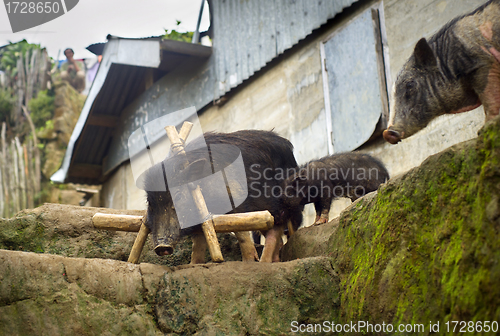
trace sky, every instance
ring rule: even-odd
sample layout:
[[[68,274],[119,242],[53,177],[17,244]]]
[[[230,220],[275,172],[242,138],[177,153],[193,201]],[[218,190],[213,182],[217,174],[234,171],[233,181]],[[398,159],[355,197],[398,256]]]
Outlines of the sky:
[[[76,6],[65,14],[51,21],[36,27],[13,34],[5,6],[0,6],[0,46],[25,39],[30,43],[36,43],[46,48],[50,56],[56,59],[60,50],[59,59],[65,59],[63,52],[68,47],[74,50],[76,59],[96,56],[85,49],[90,44],[106,41],[107,34],[123,37],[145,37],[163,35],[166,29],[175,29],[182,32],[195,30],[201,4],[201,0],[80,0]],[[209,28],[209,22],[208,5],[205,3],[200,32]],[[176,27],[176,20],[182,21],[180,25]]]

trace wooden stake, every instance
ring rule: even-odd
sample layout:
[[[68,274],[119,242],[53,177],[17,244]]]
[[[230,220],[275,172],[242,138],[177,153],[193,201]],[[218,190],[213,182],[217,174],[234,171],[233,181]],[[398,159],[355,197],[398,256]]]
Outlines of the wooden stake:
[[[136,264],[138,263],[143,248],[148,235],[151,232],[143,222],[136,238],[130,254],[129,257],[128,262]]]
[[[179,138],[185,143],[193,127],[193,123],[189,122],[185,121],[187,122],[184,122],[179,133]]]
[[[197,186],[194,190],[190,187],[193,199],[202,218],[208,218],[202,224],[202,229],[206,238],[211,258],[213,262],[222,262],[224,261],[214,227],[212,217],[209,212],[205,202],[199,186]]]

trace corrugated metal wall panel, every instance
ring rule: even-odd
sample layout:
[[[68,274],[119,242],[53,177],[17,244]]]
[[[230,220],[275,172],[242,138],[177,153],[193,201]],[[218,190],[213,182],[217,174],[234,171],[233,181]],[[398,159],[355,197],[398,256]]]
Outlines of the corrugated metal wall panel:
[[[210,0],[209,3],[212,9],[214,34],[213,43],[218,85],[217,84],[215,98],[218,98],[250,77],[266,64],[318,28],[357,0],[243,0],[239,1],[223,0]]]

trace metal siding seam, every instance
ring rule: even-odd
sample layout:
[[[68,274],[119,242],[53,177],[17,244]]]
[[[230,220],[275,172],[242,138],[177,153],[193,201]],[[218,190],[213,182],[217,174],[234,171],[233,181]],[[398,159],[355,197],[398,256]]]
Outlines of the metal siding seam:
[[[224,36],[222,27],[223,15],[223,11],[222,7],[221,0],[213,0],[212,3],[213,3],[214,23],[214,54],[216,58],[217,69],[216,84],[216,91],[217,93],[214,98],[217,99],[221,97],[224,93],[224,91],[221,87],[221,83],[224,82],[225,78],[224,74],[225,72],[225,64],[224,59],[225,55],[224,50],[222,47],[224,44]]]
[[[286,33],[286,28],[284,25],[283,20],[287,20],[290,19],[287,6],[283,2],[287,0],[275,0],[276,6],[276,21],[275,25],[276,29],[276,50],[275,54],[278,55],[282,53],[284,49],[283,50],[284,41]]]

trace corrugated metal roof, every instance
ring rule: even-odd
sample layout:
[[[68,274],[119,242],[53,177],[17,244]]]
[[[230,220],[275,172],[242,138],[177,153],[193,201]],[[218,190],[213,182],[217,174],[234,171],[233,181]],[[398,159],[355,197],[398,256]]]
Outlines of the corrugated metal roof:
[[[272,60],[297,43],[357,0],[239,0],[208,0],[212,19],[211,25],[213,48],[170,40],[161,41],[158,37],[139,39],[126,39],[110,36],[103,52],[103,59],[95,80],[71,138],[61,169],[50,178],[56,182],[100,183],[104,177],[128,158],[127,141],[129,135],[141,124],[168,113],[192,106],[199,110],[239,85]],[[152,52],[151,46],[153,42],[160,46]],[[158,65],[158,52],[161,56]]]
[[[225,0],[209,0],[212,15],[214,56],[217,70],[218,91],[215,98],[219,98],[249,78],[273,59],[294,45],[346,8],[353,4],[356,0],[244,0],[239,1]]]
[[[108,36],[108,41],[103,53],[103,59],[97,74],[72,135],[60,170],[53,175],[50,179],[56,182],[99,183],[103,173],[103,160],[107,156],[116,128],[120,123],[123,110],[157,80],[176,68],[189,57],[198,57],[205,58],[211,54],[211,48],[174,41],[162,41],[158,38],[132,39],[126,39]]]

